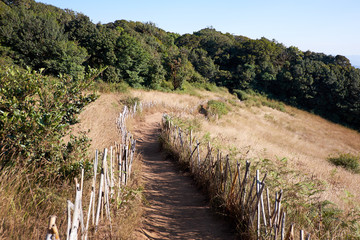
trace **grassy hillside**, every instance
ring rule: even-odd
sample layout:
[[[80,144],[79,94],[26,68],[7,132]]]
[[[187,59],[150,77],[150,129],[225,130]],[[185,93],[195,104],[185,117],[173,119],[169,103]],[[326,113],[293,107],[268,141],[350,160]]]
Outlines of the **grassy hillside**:
[[[340,153],[348,153],[356,157],[356,161],[359,162],[360,150],[360,133],[330,122],[316,115],[266,99],[255,99],[244,101],[240,101],[232,95],[223,91],[216,92],[198,91],[194,92],[190,95],[186,94],[142,91],[135,91],[131,93],[145,101],[156,101],[158,108],[151,111],[163,111],[175,117],[178,124],[184,129],[192,128],[197,138],[205,142],[210,141],[212,146],[230,155],[231,161],[241,161],[248,160],[268,174],[267,184],[273,190],[284,190],[289,221],[297,222],[297,228],[302,227],[308,231],[312,232],[312,237],[324,238],[328,234],[338,238],[343,231],[353,237],[358,236],[357,231],[351,232],[355,229],[359,229],[357,224],[360,192],[358,188],[354,187],[354,182],[360,181],[360,175],[333,164],[328,160],[330,156],[336,156]],[[214,100],[225,104],[229,112],[220,116],[204,116],[202,109],[208,109],[207,104]],[[318,229],[318,218],[323,218],[323,226],[320,232]],[[280,110],[276,109],[280,105]]]

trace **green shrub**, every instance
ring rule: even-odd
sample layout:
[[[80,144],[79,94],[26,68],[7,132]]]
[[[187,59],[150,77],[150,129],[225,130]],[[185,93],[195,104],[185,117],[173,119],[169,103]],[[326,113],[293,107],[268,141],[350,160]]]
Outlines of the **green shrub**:
[[[90,90],[93,90],[98,91],[102,93],[113,92],[117,92],[124,93],[128,92],[129,86],[126,82],[123,81],[119,82],[105,82],[101,80],[96,80]]]
[[[337,156],[327,158],[330,162],[337,166],[340,166],[348,170],[358,173],[360,172],[359,165],[360,167],[359,161],[359,157],[349,153],[341,153]]]
[[[242,90],[234,89],[233,91],[236,96],[242,101],[245,101],[249,99],[249,94]]]
[[[119,102],[123,103],[122,104],[130,108],[134,106],[136,102],[137,106],[140,102],[141,101],[139,97],[135,97],[129,96]]]
[[[61,140],[66,133],[69,125],[77,122],[77,115],[83,108],[87,104],[95,100],[96,96],[92,94],[83,95],[83,91],[90,85],[92,79],[74,80],[68,77],[58,78],[48,77],[36,72],[29,70],[20,70],[12,68],[0,68],[0,145],[3,154],[0,154],[0,168],[8,167],[12,168],[18,165],[19,168],[32,166],[38,169],[42,169],[41,173],[43,181],[50,179],[72,178],[72,171],[78,171],[73,166],[70,170],[61,175],[56,171],[66,165],[73,164],[77,159],[78,154],[76,149],[86,150],[88,145],[84,138],[71,141],[71,147],[64,146]]]
[[[206,111],[207,111],[207,115],[213,116],[217,116],[220,118],[222,116],[227,114],[229,110],[229,107],[223,102],[215,100],[210,100],[209,102],[208,100]]]

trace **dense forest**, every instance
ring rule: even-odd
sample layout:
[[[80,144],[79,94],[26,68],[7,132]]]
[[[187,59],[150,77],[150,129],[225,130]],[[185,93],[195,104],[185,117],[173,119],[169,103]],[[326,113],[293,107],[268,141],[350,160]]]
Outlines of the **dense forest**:
[[[181,35],[164,31],[151,22],[145,23],[121,20],[105,24],[95,24],[85,15],[68,9],[64,10],[30,0],[1,0],[0,5],[0,62],[2,66],[16,65],[22,68],[29,67],[34,70],[42,70],[44,74],[51,76],[68,76],[74,81],[81,81],[90,70],[95,69],[105,70],[98,77],[106,82],[122,82],[136,88],[146,88],[169,91],[181,89],[184,82],[200,84],[210,83],[225,87],[242,99],[253,92],[258,92],[300,108],[319,114],[334,121],[359,129],[360,125],[360,70],[352,66],[347,58],[340,55],[334,56],[308,51],[304,52],[293,46],[287,47],[277,41],[264,38],[255,40],[242,36],[221,33],[212,28],[206,28],[192,34]]]

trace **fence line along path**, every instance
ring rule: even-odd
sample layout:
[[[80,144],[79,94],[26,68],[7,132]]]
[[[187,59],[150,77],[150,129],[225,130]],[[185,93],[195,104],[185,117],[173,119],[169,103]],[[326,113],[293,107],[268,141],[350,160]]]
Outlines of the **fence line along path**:
[[[82,171],[80,182],[75,178],[75,195],[74,202],[67,200],[67,221],[66,240],[73,240],[80,239],[84,240],[88,239],[90,234],[95,234],[98,230],[101,221],[109,226],[109,231],[112,231],[111,217],[112,215],[112,202],[116,202],[120,196],[120,189],[127,184],[131,176],[132,167],[135,154],[136,141],[130,132],[127,131],[126,124],[126,118],[134,115],[134,111],[137,110],[136,106],[130,110],[125,106],[123,111],[116,120],[117,128],[119,132],[120,143],[116,143],[109,148],[105,148],[103,152],[96,150],[93,165],[93,177],[91,183],[91,190],[89,199],[83,199],[84,179],[84,168]],[[55,222],[56,216],[50,216],[48,231],[45,239],[59,239],[59,233]]]
[[[145,207],[144,221],[142,227],[138,229],[138,235],[136,239],[234,239],[231,228],[228,223],[213,214],[208,205],[206,197],[200,193],[189,175],[180,171],[175,162],[164,157],[160,150],[159,138],[161,117],[163,117],[160,113],[145,115],[144,121],[136,123],[134,134],[138,140],[137,149],[142,156],[143,168],[142,166],[145,184],[145,196],[148,203]]]
[[[196,181],[201,184],[207,189],[211,197],[217,197],[222,203],[229,213],[237,218],[238,222],[242,226],[247,238],[266,239],[295,240],[293,239],[310,240],[310,233],[305,234],[304,230],[299,230],[298,236],[294,231],[294,223],[286,223],[286,212],[282,205],[283,191],[276,192],[272,198],[265,182],[267,174],[264,168],[265,174],[261,175],[258,169],[253,174],[250,170],[250,162],[246,161],[245,166],[241,166],[238,162],[234,165],[229,159],[228,155],[224,156],[220,151],[216,151],[212,148],[210,143],[201,143],[194,137],[191,131],[185,131],[174,124],[170,116],[164,114],[162,120],[162,136],[173,152],[178,154],[182,163],[188,166]]]

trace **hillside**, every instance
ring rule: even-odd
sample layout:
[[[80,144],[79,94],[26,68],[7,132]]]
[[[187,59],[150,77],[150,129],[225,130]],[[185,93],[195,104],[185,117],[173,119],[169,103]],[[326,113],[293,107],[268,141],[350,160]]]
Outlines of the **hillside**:
[[[293,106],[317,113],[333,121],[359,129],[360,105],[360,70],[354,67],[346,57],[339,55],[334,56],[309,51],[303,52],[295,46],[287,47],[277,41],[264,38],[256,39],[220,32],[212,28],[206,28],[193,33],[181,35],[158,28],[153,22],[145,23],[121,20],[106,24],[93,24],[86,15],[69,10],[64,10],[30,0],[9,1],[3,0],[0,4],[0,54],[3,65],[15,64],[24,68],[28,66],[36,70],[40,70],[49,75],[67,74],[78,80],[92,69],[100,69],[104,72],[98,77],[104,82],[127,84],[136,88],[145,88],[169,91],[183,88],[184,83],[203,85],[215,84],[226,88],[242,97],[242,92],[254,91],[266,94],[271,97],[285,102]]]
[[[143,115],[130,123],[132,130],[136,132],[143,123],[147,121],[148,116],[165,112],[176,117],[186,126],[192,126],[198,138],[209,140],[214,147],[230,154],[232,160],[246,159],[263,167],[264,171],[268,171],[280,175],[276,178],[270,178],[270,186],[274,189],[285,189],[285,198],[289,198],[289,205],[293,200],[298,204],[315,204],[328,201],[333,203],[332,209],[340,209],[344,212],[344,221],[350,221],[345,215],[358,207],[360,203],[359,198],[360,193],[358,188],[354,187],[354,182],[360,181],[360,175],[333,165],[326,159],[331,155],[342,153],[360,154],[360,133],[332,123],[313,114],[287,106],[281,111],[265,106],[251,106],[245,101],[239,101],[232,95],[220,90],[216,92],[200,91],[194,92],[190,95],[182,93],[167,93],[152,91],[133,90],[128,94],[122,95],[112,94],[102,94],[98,100],[90,105],[80,115],[80,122],[74,129],[85,131],[90,130],[89,135],[98,146],[104,137],[111,138],[111,133],[105,133],[110,129],[111,123],[104,128],[104,124],[115,112],[120,99],[124,99],[130,96],[140,98],[142,102],[154,102],[155,106],[145,111]],[[199,112],[200,105],[204,106],[209,100],[215,100],[223,102],[231,108],[228,114],[224,115],[219,119],[208,119]],[[299,192],[298,185],[312,183],[312,187],[306,187]],[[93,114],[94,109],[102,109],[99,115]],[[336,232],[335,228],[328,230]],[[141,135],[148,134],[142,131]],[[267,158],[267,163],[262,161]],[[315,191],[315,196],[310,192]],[[290,205],[288,209],[295,207]],[[141,137],[139,141],[144,141]]]
[[[158,28],[155,24],[121,20],[106,24],[94,24],[83,14],[28,0],[1,0],[0,6],[0,238],[19,239],[19,232],[34,239],[43,238],[49,213],[63,217],[67,201],[72,197],[74,179],[84,175],[86,186],[90,188],[91,179],[99,169],[92,170],[94,149],[102,149],[119,141],[118,129],[115,122],[124,106],[133,107],[142,103],[143,111],[133,113],[126,123],[139,142],[135,144],[132,137],[124,152],[134,154],[134,146],[139,147],[133,173],[127,172],[123,182],[128,185],[119,188],[114,210],[116,237],[129,238],[134,232],[152,235],[148,217],[155,217],[154,226],[159,235],[174,239],[174,235],[168,235],[162,223],[170,222],[182,229],[188,229],[194,226],[180,223],[191,217],[192,210],[180,216],[181,211],[173,211],[172,207],[186,208],[186,206],[166,204],[166,194],[174,198],[173,202],[181,202],[181,196],[192,192],[195,202],[184,202],[198,210],[196,219],[201,219],[203,212],[209,224],[199,225],[199,231],[190,232],[189,238],[196,238],[219,226],[225,226],[220,232],[213,231],[214,236],[221,236],[227,225],[212,215],[209,204],[217,212],[232,219],[239,234],[254,237],[254,216],[241,222],[244,210],[232,212],[228,207],[238,208],[236,194],[247,198],[246,206],[251,210],[257,206],[255,200],[260,201],[260,186],[264,190],[265,182],[260,182],[259,173],[246,175],[240,184],[240,169],[248,172],[258,170],[267,176],[266,186],[277,193],[272,216],[268,205],[269,227],[273,219],[280,222],[280,200],[283,196],[283,208],[287,215],[287,225],[296,222],[296,230],[304,229],[315,238],[359,238],[360,189],[355,186],[360,179],[360,69],[354,67],[346,57],[300,50],[266,38],[256,39],[220,32],[212,27],[182,35]],[[195,172],[186,164],[194,159],[183,145],[182,130],[192,145],[195,138],[202,143],[197,145],[198,168]],[[195,175],[200,172],[200,154],[209,168],[206,177],[219,172],[218,178],[206,179]],[[167,167],[160,174],[168,177],[158,179],[151,163],[166,163]],[[112,234],[110,225],[105,223],[96,236],[106,238]],[[166,154],[157,156],[157,131],[161,132],[160,141]],[[59,228],[63,235],[67,226],[65,217],[58,220]],[[156,185],[166,186],[173,183],[172,187],[160,189],[163,196],[156,198]],[[166,122],[170,127],[156,123],[163,113],[167,114]],[[202,190],[207,199],[197,191],[191,177]],[[213,186],[218,186],[222,192],[211,193]],[[213,161],[212,151],[217,151],[217,163]],[[183,193],[170,195],[173,189]],[[142,220],[143,227],[140,231],[137,226]],[[172,159],[181,161],[178,167]],[[187,182],[186,187],[182,186],[179,181]],[[252,186],[245,185],[253,180]]]

